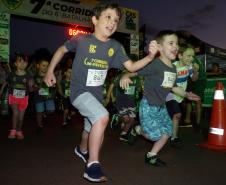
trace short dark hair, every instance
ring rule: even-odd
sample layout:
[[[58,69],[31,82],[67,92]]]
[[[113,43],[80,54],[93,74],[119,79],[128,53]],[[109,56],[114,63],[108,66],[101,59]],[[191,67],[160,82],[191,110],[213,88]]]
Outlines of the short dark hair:
[[[94,7],[92,12],[93,16],[95,16],[98,20],[102,12],[106,10],[107,9],[115,9],[119,17],[120,20],[122,16],[122,12],[121,9],[118,5],[118,4],[113,3],[111,4],[102,3],[98,4],[95,8]]]
[[[190,44],[186,43],[183,43],[179,45],[179,48],[178,53],[182,54],[189,48],[193,49],[194,51],[194,47]]]
[[[17,51],[16,53],[15,51],[15,57],[13,58],[13,62],[17,62],[15,61],[19,58],[22,58],[23,60],[28,62],[28,56],[21,52]]]
[[[163,30],[159,32],[155,37],[155,39],[158,43],[162,43],[163,40],[165,36],[170,35],[176,35],[177,37],[177,35],[176,31],[170,30]]]

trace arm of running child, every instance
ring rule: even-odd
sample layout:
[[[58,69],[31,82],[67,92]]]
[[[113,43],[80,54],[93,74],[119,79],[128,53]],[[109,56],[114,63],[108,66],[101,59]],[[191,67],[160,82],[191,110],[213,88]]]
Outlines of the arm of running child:
[[[64,46],[60,46],[54,54],[49,66],[46,74],[44,78],[44,81],[48,87],[53,86],[55,83],[56,85],[56,78],[54,74],[54,70],[57,65],[61,60],[63,58],[64,54],[68,52],[67,48],[63,45]]]
[[[129,78],[131,78],[137,75],[137,73],[126,73],[123,75],[122,76],[120,80],[119,84],[122,89],[125,89],[129,87],[129,83],[130,84],[134,82]]]
[[[125,62],[124,61],[124,66],[127,70],[131,72],[135,72],[146,66],[148,64],[155,58],[155,56],[158,52],[158,45],[156,41],[154,40],[150,42],[148,51],[149,51],[148,55],[145,57],[135,62],[134,62],[130,60],[129,60]]]
[[[180,87],[173,87],[172,90],[174,93],[180,96],[185,97],[190,100],[195,101],[199,101],[200,99],[201,98],[197,95],[191,92],[187,92],[185,91]]]

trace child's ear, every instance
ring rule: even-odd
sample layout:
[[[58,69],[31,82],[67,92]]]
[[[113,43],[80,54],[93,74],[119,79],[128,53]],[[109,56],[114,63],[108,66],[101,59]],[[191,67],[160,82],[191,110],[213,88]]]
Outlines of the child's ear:
[[[92,20],[93,25],[96,25],[97,21],[97,20],[96,16],[92,16],[91,20]]]

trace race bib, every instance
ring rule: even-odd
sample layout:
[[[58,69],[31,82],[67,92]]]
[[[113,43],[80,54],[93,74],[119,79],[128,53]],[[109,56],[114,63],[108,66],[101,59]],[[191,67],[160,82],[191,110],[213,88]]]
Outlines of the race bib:
[[[126,89],[125,90],[125,94],[130,95],[134,95],[135,93],[135,86],[130,86]]]
[[[24,90],[13,89],[13,96],[17,98],[24,98],[26,93],[26,91]]]
[[[176,78],[176,73],[169,72],[165,71],[164,74],[164,78],[161,86],[163,86],[165,88],[172,88],[175,82]]]
[[[107,73],[107,70],[103,70],[89,69],[88,72],[87,77],[86,86],[100,86],[104,84]]]
[[[44,96],[48,96],[49,94],[49,88],[40,88],[39,91],[39,95]]]

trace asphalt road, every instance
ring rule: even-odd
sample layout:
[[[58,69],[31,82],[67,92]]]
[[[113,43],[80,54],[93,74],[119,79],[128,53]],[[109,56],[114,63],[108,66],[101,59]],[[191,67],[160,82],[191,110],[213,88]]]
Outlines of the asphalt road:
[[[144,154],[152,148],[152,143],[140,138],[133,147],[118,139],[119,132],[107,128],[104,142],[101,154],[101,162],[103,166],[103,170],[110,180],[103,184],[116,185],[222,185],[226,184],[226,153],[214,151],[196,146],[196,144],[202,143],[204,139],[203,135],[195,132],[192,128],[180,128],[180,135],[184,142],[183,149],[174,149],[168,143],[160,153],[161,158],[168,163],[167,167],[160,168],[146,165],[144,162]],[[69,126],[63,130],[61,127],[61,117],[59,114],[47,118],[45,127],[42,133],[36,134],[35,116],[26,116],[24,127],[25,137],[24,141],[12,140],[7,139],[8,131],[11,125],[11,117],[0,117],[0,185],[79,185],[92,184],[82,178],[84,168],[84,164],[73,152],[74,148],[79,142],[83,124],[81,116],[74,116]]]

